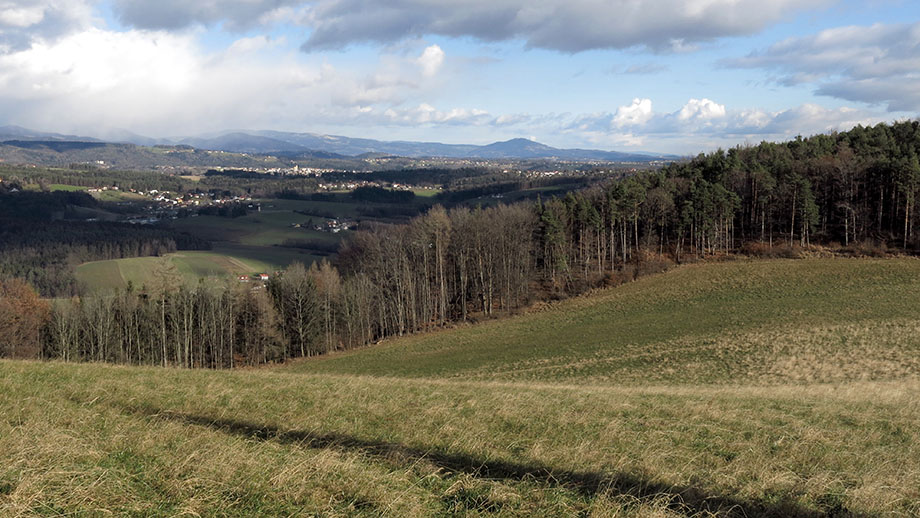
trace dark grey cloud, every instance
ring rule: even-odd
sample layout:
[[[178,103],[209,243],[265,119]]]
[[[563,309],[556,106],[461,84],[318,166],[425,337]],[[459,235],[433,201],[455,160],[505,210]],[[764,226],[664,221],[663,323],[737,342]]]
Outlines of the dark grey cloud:
[[[887,105],[888,111],[920,111],[920,90],[916,86],[920,78],[920,22],[912,24],[853,26],[830,29],[811,36],[790,38],[742,58],[725,61],[724,65],[731,67],[764,69],[776,74],[773,80],[782,85],[814,84],[817,94],[858,102]]]
[[[433,35],[474,38],[483,41],[523,40],[528,47],[574,52],[592,49],[645,47],[657,50],[684,50],[694,48],[694,44],[723,37],[752,34],[789,16],[793,11],[831,4],[838,0],[424,0],[203,0],[165,0],[154,2],[143,0],[114,0],[114,8],[122,23],[146,29],[175,29],[197,24],[226,24],[232,28],[285,20],[304,25],[310,32],[303,50],[339,49],[355,43],[387,44],[405,39]]]
[[[487,41],[522,39],[531,47],[573,52],[595,49],[642,46],[660,50],[676,49],[721,37],[755,33],[787,16],[793,10],[828,4],[829,0],[775,0],[768,2],[757,0],[652,0],[641,2],[629,0],[404,0],[397,2],[379,2],[372,0],[317,0],[310,9],[309,22],[313,32],[304,46],[305,50],[339,48],[355,42],[387,42],[403,38],[433,34],[455,37],[471,37]]]
[[[114,0],[113,9],[120,22],[127,25],[143,29],[175,30],[198,24],[207,25],[222,23],[232,29],[242,29],[282,20],[285,14],[291,15],[296,12],[294,8],[304,4],[303,0],[161,0],[154,2],[143,0]]]

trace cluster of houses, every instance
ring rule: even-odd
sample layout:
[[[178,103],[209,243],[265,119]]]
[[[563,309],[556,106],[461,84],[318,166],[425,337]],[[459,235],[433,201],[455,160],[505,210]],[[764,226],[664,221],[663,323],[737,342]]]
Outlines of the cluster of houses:
[[[312,219],[305,223],[294,223],[290,225],[293,228],[310,228],[314,230],[323,232],[338,233],[345,230],[355,229],[357,222],[349,220],[341,220],[333,218],[334,219],[327,219],[320,223],[311,225]]]
[[[222,196],[207,192],[197,193],[175,193],[153,189],[148,191],[129,189],[126,192],[149,198],[155,204],[145,207],[144,214],[135,215],[124,220],[128,223],[137,224],[153,224],[164,219],[177,219],[183,209],[195,210],[199,208],[215,205],[219,206],[230,204],[243,203],[250,209],[261,211],[260,204],[254,203],[251,197],[237,196]],[[117,186],[89,189],[89,192],[99,192],[108,190],[119,191]],[[195,217],[198,213],[193,213],[189,215]]]
[[[335,182],[319,182],[317,188],[322,191],[331,192],[349,191],[361,187],[379,187],[380,183],[373,181],[363,181]]]
[[[314,225],[313,229],[318,231],[334,233],[338,233],[345,230],[348,230],[357,224],[351,220],[328,219],[322,223]]]
[[[261,273],[253,275],[240,275],[238,278],[239,282],[243,283],[254,282],[266,282],[270,280],[270,275],[266,273]]]
[[[144,196],[150,196],[155,201],[163,204],[187,208],[213,204],[220,205],[230,203],[248,203],[252,202],[252,197],[236,196],[232,196],[222,197],[210,192],[178,194],[154,189],[146,192],[140,191],[131,191]]]
[[[428,185],[417,185],[375,181],[362,180],[360,181],[334,182],[322,182],[318,183],[318,190],[326,192],[337,192],[350,191],[360,187],[377,187],[408,191],[423,190],[440,190],[436,187]]]
[[[246,168],[246,170],[262,174],[284,176],[294,175],[305,176],[318,176],[324,173],[335,172],[340,170],[329,168],[303,167],[295,164],[291,167],[266,167]],[[236,170],[240,168],[236,167],[224,167],[218,166],[212,168],[217,171],[232,170]]]

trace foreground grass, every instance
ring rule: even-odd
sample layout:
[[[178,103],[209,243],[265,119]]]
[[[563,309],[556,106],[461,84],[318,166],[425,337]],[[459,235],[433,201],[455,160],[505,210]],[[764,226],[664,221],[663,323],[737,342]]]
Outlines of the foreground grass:
[[[802,517],[920,516],[920,260],[834,260],[726,262],[695,265],[507,319],[400,339],[352,353],[271,369],[225,372],[0,361],[0,516],[469,516]]]
[[[860,382],[838,385],[746,388],[710,387],[610,388],[286,374],[262,371],[214,372],[4,361],[0,369],[0,516],[446,516],[703,516],[915,516],[920,510],[920,381]]]
[[[515,317],[400,339],[371,348],[284,367],[300,372],[485,380],[559,382],[586,384],[773,384],[895,379],[920,375],[920,259],[836,259],[741,261],[689,265],[613,289],[559,303]]]

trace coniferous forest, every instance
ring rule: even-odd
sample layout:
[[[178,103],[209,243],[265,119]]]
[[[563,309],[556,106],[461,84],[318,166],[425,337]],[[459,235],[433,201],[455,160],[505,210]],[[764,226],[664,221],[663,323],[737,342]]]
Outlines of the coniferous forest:
[[[257,290],[250,284],[184,286],[164,266],[160,284],[104,296],[88,296],[53,305],[39,299],[24,282],[5,279],[0,286],[0,355],[9,356],[219,368],[278,361],[366,345],[390,337],[511,312],[537,301],[569,296],[596,287],[622,282],[670,264],[740,253],[788,257],[815,245],[833,250],[876,253],[888,249],[914,254],[918,247],[916,198],[920,189],[920,123],[913,121],[856,128],[846,132],[716,151],[653,171],[634,174],[551,199],[485,208],[437,206],[404,225],[375,225],[363,229],[341,247],[334,264],[295,265]]]

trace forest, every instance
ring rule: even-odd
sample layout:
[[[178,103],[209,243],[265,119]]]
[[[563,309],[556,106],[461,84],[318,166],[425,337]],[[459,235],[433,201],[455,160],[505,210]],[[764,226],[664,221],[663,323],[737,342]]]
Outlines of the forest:
[[[391,337],[512,312],[539,300],[571,296],[592,288],[619,283],[670,264],[738,253],[785,256],[818,244],[832,250],[895,250],[913,255],[918,249],[916,200],[920,186],[920,122],[908,121],[792,140],[715,151],[653,171],[616,179],[559,197],[485,208],[436,206],[403,225],[370,224],[342,245],[335,262],[293,267],[261,286],[241,285],[185,287],[163,272],[161,285],[104,296],[80,298],[33,313],[48,316],[25,332],[1,331],[20,337],[18,346],[7,340],[3,355],[28,353],[45,358],[220,368],[280,361],[366,345]],[[17,307],[37,304],[16,284],[20,304],[11,295],[3,298],[7,315],[17,314]]]

